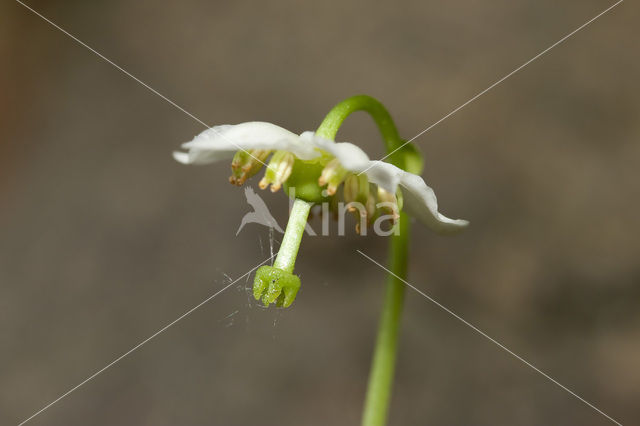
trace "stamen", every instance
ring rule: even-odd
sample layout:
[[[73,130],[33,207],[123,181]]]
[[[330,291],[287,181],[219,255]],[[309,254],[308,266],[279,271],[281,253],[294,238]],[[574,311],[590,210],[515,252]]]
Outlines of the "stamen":
[[[327,185],[327,195],[331,196],[335,195],[338,187],[342,182],[345,178],[348,173],[341,165],[338,159],[334,158],[326,164],[318,180],[318,183],[320,187]]]
[[[293,154],[287,151],[276,151],[270,161],[263,178],[259,183],[259,187],[262,189],[266,189],[271,183],[271,191],[275,192],[279,190],[284,182],[288,179],[292,171],[295,158]]]
[[[231,163],[232,174],[229,178],[229,183],[239,186],[243,185],[247,179],[259,172],[267,158],[271,152],[271,150],[257,150],[239,151],[235,154]]]
[[[345,181],[343,191],[344,200],[348,204],[352,202],[357,202],[364,205],[369,197],[369,185],[367,177],[365,174],[358,175],[354,174],[350,174]],[[351,206],[347,209],[350,211],[354,211],[355,207]]]
[[[395,194],[391,193],[380,187],[378,187],[378,198],[380,201],[377,205],[380,209],[385,211],[392,215],[394,224],[398,220],[399,216],[400,208],[398,198]]]

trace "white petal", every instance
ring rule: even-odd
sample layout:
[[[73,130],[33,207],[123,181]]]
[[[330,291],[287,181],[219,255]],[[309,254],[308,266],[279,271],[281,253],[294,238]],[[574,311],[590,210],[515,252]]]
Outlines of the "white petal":
[[[427,226],[438,233],[447,234],[458,232],[462,230],[468,226],[469,222],[461,219],[451,219],[438,212],[437,200],[434,192],[425,182],[420,176],[405,172],[400,184],[403,191],[403,207],[411,216],[415,217]]]
[[[346,142],[337,142],[318,136],[313,132],[308,131],[301,134],[300,138],[305,142],[316,146],[316,147],[325,151],[337,158],[345,169],[358,172],[366,169],[371,161],[367,154],[360,148],[354,144]]]
[[[183,164],[189,164],[189,156],[187,153],[176,151],[175,150],[172,154],[175,160]]]
[[[418,219],[434,231],[441,233],[453,233],[461,230],[468,225],[468,221],[448,218],[438,212],[437,200],[434,192],[420,176],[405,171],[389,163],[381,161],[371,161],[367,155],[360,148],[353,144],[344,142],[338,143],[318,136],[311,132],[306,132],[301,135],[301,139],[312,143],[319,148],[335,156],[340,162],[344,168],[355,173],[365,172],[369,181],[392,193],[396,192],[399,185],[402,189],[404,209],[412,216]]]
[[[436,232],[445,234],[458,232],[468,226],[468,220],[451,219],[439,213],[437,199],[433,190],[425,182],[422,177],[405,171],[392,164],[380,161],[371,161],[365,172],[370,182],[374,183],[393,194],[400,186],[403,197],[403,208],[411,215]]]
[[[320,155],[313,145],[304,142],[295,134],[283,128],[273,124],[264,122],[248,122],[235,125],[222,125],[213,127],[202,132],[191,141],[181,145],[188,153],[174,152],[174,158],[181,163],[190,164],[205,164],[233,157],[234,153],[240,150],[260,149],[269,150],[283,150],[291,152],[299,158],[305,160],[313,159]]]

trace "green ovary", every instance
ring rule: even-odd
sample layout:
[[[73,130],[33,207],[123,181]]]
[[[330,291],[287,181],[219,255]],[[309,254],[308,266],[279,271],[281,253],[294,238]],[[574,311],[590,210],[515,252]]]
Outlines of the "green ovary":
[[[318,180],[325,166],[315,161],[305,161],[296,159],[290,176],[284,184],[284,188],[289,196],[307,201],[313,203],[320,203],[329,199],[323,193],[323,188],[318,185]]]

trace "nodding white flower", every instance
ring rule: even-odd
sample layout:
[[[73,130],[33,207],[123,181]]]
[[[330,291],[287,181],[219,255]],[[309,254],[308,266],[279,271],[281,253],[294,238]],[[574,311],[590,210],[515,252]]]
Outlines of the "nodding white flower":
[[[174,159],[184,164],[206,164],[233,157],[231,182],[240,185],[247,179],[259,171],[269,155],[274,152],[266,173],[259,186],[264,189],[270,184],[272,191],[277,191],[289,177],[295,159],[316,162],[324,167],[318,179],[319,186],[327,186],[326,194],[334,195],[339,185],[345,181],[345,199],[352,197],[368,206],[376,195],[363,186],[363,179],[378,186],[378,199],[387,202],[394,199],[397,204],[396,194],[401,195],[403,208],[434,231],[441,233],[452,233],[467,227],[468,221],[459,219],[451,219],[439,213],[435,193],[420,176],[405,171],[387,162],[371,160],[364,151],[354,144],[346,142],[337,142],[321,137],[310,131],[297,135],[279,126],[264,122],[248,122],[235,125],[223,125],[210,128],[197,135],[193,140],[182,145],[187,152],[173,152]],[[360,194],[351,195],[354,190]]]

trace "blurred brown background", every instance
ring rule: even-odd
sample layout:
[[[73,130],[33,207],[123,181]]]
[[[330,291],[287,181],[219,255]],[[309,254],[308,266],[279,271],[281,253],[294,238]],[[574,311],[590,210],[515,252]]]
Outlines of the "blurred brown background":
[[[175,163],[169,153],[203,127],[18,4],[8,0],[0,5],[0,300],[0,424],[16,424],[225,285],[268,256],[268,231],[252,224],[235,237],[241,216],[249,210],[242,191],[227,184],[228,164],[193,169]],[[640,389],[640,190],[638,6],[629,0],[417,140],[428,161],[423,177],[435,188],[443,213],[471,220],[471,229],[456,237],[441,237],[415,226],[410,281],[624,424],[638,424]],[[112,1],[27,2],[34,8],[206,122],[213,124],[268,120],[298,132],[314,129],[333,104],[352,94],[369,93],[386,104],[408,139],[612,4],[607,1],[560,2],[548,0],[362,2],[228,1]],[[354,251],[359,248],[378,260],[385,258],[387,240],[349,236],[305,238],[296,267],[304,286],[291,310],[262,309],[253,303],[242,281],[31,421],[35,425],[358,425],[383,287],[384,273]],[[612,423],[413,292],[408,292],[390,425],[604,425]],[[356,115],[341,130],[340,139],[355,141],[375,156],[383,153],[378,135],[367,116]],[[286,222],[287,200],[282,193],[264,195],[281,224]]]

